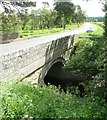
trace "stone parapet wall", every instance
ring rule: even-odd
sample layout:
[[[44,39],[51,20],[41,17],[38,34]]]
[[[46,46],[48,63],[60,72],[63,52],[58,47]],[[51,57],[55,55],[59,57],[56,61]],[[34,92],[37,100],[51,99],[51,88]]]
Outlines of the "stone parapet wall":
[[[75,36],[73,35],[71,36],[69,35],[56,40],[41,44],[37,45],[34,45],[30,47],[22,49],[18,51],[13,52],[0,56],[0,80],[5,81],[10,81],[19,80],[24,78],[35,71],[39,69],[46,64],[52,60],[55,59],[60,56],[65,54],[70,49],[71,49],[74,42]]]

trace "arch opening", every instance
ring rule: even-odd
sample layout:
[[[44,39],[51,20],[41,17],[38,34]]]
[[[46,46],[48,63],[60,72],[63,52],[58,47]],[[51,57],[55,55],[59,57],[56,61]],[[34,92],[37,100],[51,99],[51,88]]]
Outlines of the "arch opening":
[[[62,62],[58,62],[54,64],[49,70],[47,74],[44,79],[44,82],[47,86],[49,84],[54,85],[58,87],[60,84],[61,79],[60,78],[61,74],[63,70],[63,66],[64,66]]]
[[[80,91],[80,96],[84,96],[83,95],[85,91],[84,87],[81,85],[81,82],[83,82],[83,79],[80,78],[80,76],[76,76],[72,74],[73,73],[64,69],[63,68],[64,64],[62,62],[58,62],[54,64],[49,70],[46,75],[44,79],[44,83],[47,85],[53,85],[57,87],[61,86],[60,87],[60,90],[62,90],[66,93],[69,88],[69,91],[71,87],[74,86],[78,86],[78,90]],[[70,91],[71,93],[73,92],[71,91]]]

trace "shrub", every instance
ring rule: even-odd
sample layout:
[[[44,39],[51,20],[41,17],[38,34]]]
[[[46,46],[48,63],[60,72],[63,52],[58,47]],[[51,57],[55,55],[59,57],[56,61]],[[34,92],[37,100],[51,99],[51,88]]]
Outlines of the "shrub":
[[[68,69],[76,74],[81,74],[79,73],[86,75],[88,79],[91,79],[98,74],[103,71],[104,71],[104,65],[105,51],[105,47],[103,39],[94,40],[88,39],[82,39],[74,46],[74,50],[72,55],[68,61],[66,63],[65,68]]]

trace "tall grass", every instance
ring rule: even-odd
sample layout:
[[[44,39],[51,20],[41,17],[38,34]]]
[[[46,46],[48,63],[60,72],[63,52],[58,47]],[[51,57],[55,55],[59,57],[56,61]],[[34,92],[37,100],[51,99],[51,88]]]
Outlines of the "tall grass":
[[[2,95],[2,106],[0,116],[1,119],[9,119],[34,118],[82,118],[104,118],[106,117],[107,119],[106,114],[107,106],[101,102],[99,98],[96,98],[92,97],[81,99],[75,96],[73,96],[69,94],[60,93],[59,90],[52,86],[48,87],[44,85],[40,85],[35,87],[26,83],[19,83],[17,84],[9,85],[7,90],[4,94],[0,94]]]

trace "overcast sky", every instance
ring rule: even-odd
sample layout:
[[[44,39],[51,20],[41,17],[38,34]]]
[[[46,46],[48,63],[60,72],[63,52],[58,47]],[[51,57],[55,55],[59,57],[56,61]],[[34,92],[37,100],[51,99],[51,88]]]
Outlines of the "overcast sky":
[[[81,0],[70,0],[76,5],[80,5],[83,11],[84,9],[86,11],[86,15],[90,17],[94,17],[95,15],[95,17],[98,16],[104,16],[104,12],[102,12],[102,7],[101,3],[98,3],[98,0],[91,0],[88,2]],[[38,0],[37,3],[37,8],[42,6],[41,2],[42,3],[44,1],[46,1],[50,3],[51,8],[52,8],[53,2],[53,0]]]
[[[87,2],[80,0],[73,0],[71,1],[77,5],[78,3],[82,8],[82,9],[86,11],[86,16],[87,14],[90,18],[91,15],[91,17],[96,16],[104,16],[104,12],[102,11],[102,7],[103,8],[101,3],[98,3],[98,0],[91,0],[88,2]]]
[[[76,5],[80,5],[83,11],[84,9],[86,11],[86,15],[89,17],[104,16],[104,12],[102,12],[102,7],[101,3],[98,3],[98,0],[91,0],[88,2],[81,0],[70,0]],[[37,1],[37,5],[36,9],[43,7],[42,2],[45,1],[50,3],[50,8],[52,8],[53,2],[55,0],[30,0],[33,1]],[[2,11],[2,9],[0,6],[0,11]],[[62,0],[65,1],[67,0]]]

